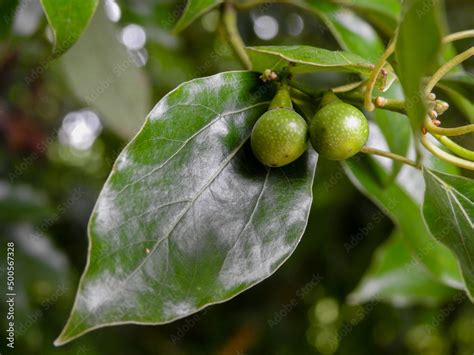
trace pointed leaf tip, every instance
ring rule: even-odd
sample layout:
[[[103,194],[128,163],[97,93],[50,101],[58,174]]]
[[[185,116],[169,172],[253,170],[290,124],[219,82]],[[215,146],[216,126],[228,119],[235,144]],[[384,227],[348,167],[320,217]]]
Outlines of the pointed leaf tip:
[[[267,169],[254,158],[248,142],[252,128],[258,118],[266,111],[275,91],[273,86],[263,84],[256,72],[236,71],[193,80],[183,84],[167,95],[156,105],[139,133],[120,154],[95,206],[89,224],[90,249],[86,269],[80,283],[73,310],[65,328],[54,344],[61,345],[91,330],[110,325],[127,323],[144,324],[163,324],[192,314],[209,305],[226,301],[273,274],[294,251],[306,227],[312,200],[312,185],[318,155],[311,149],[290,165],[276,169]]]

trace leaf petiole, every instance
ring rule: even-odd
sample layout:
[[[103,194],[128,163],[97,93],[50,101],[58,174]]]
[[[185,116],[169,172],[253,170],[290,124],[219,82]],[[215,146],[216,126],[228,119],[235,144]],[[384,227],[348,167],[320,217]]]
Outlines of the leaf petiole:
[[[405,100],[400,100],[387,98],[380,96],[372,97],[371,101],[375,108],[379,108],[384,109],[395,112],[406,114],[405,104]],[[353,91],[355,92],[339,93],[338,92],[338,96],[343,99],[352,103],[359,104],[364,103],[365,98],[363,94],[357,91]]]
[[[425,118],[424,125],[428,132],[435,134],[446,136],[457,136],[466,134],[474,132],[474,124],[470,124],[458,127],[450,128],[445,128],[437,126],[432,122],[431,118],[427,115]]]
[[[446,152],[439,148],[431,142],[428,139],[426,135],[422,134],[421,137],[421,141],[424,147],[434,155],[441,159],[459,167],[464,168],[470,170],[474,170],[474,162],[469,161],[452,155]]]
[[[432,134],[435,138],[452,152],[461,157],[468,160],[473,161],[474,161],[474,152],[461,146],[447,137],[445,136],[441,136],[436,134]]]
[[[364,146],[361,150],[362,153],[380,156],[383,157],[404,163],[405,164],[413,167],[417,169],[421,169],[421,164],[416,163],[416,162],[409,159],[400,155],[370,147]]]

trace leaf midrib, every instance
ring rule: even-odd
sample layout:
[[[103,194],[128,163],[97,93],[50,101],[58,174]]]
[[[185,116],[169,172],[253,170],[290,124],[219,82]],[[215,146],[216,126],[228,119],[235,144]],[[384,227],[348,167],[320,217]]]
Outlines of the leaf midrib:
[[[180,151],[186,147],[186,145],[201,133],[214,124],[220,121],[221,118],[231,115],[239,113],[244,112],[253,108],[270,103],[268,102],[264,102],[249,106],[243,109],[228,112],[220,114],[209,108],[203,105],[198,105],[207,109],[217,116],[194,133],[188,138],[182,142],[182,144],[173,154],[157,167],[153,168],[153,169],[136,180],[126,185],[120,190],[117,193],[113,198],[116,198],[127,189],[132,186],[141,181],[152,175],[167,165],[172,159],[178,155]],[[177,104],[167,108],[169,110],[175,107],[184,106],[190,106],[186,104]]]
[[[242,141],[219,166],[219,167],[216,171],[197,193],[195,197],[189,202],[189,206],[185,208],[171,228],[161,239],[159,239],[140,264],[123,280],[119,282],[119,286],[115,287],[113,292],[108,292],[108,296],[88,313],[88,315],[84,317],[79,321],[77,321],[74,327],[69,331],[72,333],[86,320],[105,302],[112,300],[115,294],[119,294],[123,287],[130,279],[134,277],[141,268],[145,264],[158,248],[164,240],[168,239],[181,220],[191,208],[195,202],[206,189],[219,175],[246,143],[250,137],[250,133],[244,137]],[[263,102],[238,110],[219,115],[213,120],[210,122],[215,122],[226,116],[233,114],[244,112],[260,105],[268,104],[268,102]]]

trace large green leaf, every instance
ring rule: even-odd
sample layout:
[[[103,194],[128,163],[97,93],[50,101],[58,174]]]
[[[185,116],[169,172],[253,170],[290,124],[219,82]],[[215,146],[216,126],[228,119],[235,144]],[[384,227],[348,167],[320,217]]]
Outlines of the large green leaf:
[[[301,45],[297,46],[271,46],[247,47],[246,50],[252,63],[253,70],[261,72],[267,69],[271,69],[275,71],[279,71],[289,66],[292,73],[305,73],[325,71],[352,72],[367,76],[371,74],[372,65],[369,61],[353,53],[341,51],[334,51],[308,46]],[[385,87],[386,82],[393,82],[393,75],[389,73],[388,78],[380,76],[377,82],[381,88]]]
[[[187,0],[187,4],[181,17],[175,27],[174,31],[179,32],[183,30],[188,27],[191,23],[206,12],[223,2],[223,0]]]
[[[348,298],[351,303],[362,303],[374,300],[381,300],[392,304],[396,306],[404,306],[419,303],[431,305],[438,304],[453,294],[453,290],[434,280],[432,277],[416,260],[400,232],[395,232],[385,243],[378,247],[375,253],[370,267],[354,291],[350,294]]]
[[[426,186],[425,197],[423,205],[423,214],[427,224],[433,236],[453,251],[458,258],[471,301],[474,300],[474,184],[473,180],[466,178],[442,173],[427,169],[424,169],[424,175]]]
[[[88,25],[93,16],[99,2],[98,0],[40,0],[49,23],[52,29],[55,38],[53,53],[58,56],[67,51],[80,37]]]
[[[80,284],[72,314],[56,344],[62,344],[95,328],[122,323],[158,324],[184,317],[209,305],[227,300],[271,275],[290,255],[298,244],[306,225],[312,200],[312,186],[317,154],[311,149],[295,162],[283,168],[267,169],[256,161],[251,152],[248,141],[254,123],[266,110],[274,92],[269,86],[264,86],[256,73],[241,71],[224,73],[184,83],[161,100],[152,111],[141,131],[119,156],[98,200],[89,223],[90,249],[88,263]]]
[[[108,127],[125,139],[130,139],[138,130],[142,124],[150,108],[150,83],[141,69],[136,67],[134,60],[129,54],[126,49],[117,39],[115,26],[105,16],[104,12],[99,9],[86,32],[73,48],[61,58],[60,62],[65,77],[74,94],[86,104],[98,111]]]
[[[398,65],[398,75],[402,84],[407,104],[406,107],[414,132],[418,135],[420,131],[421,125],[426,115],[426,111],[425,98],[422,92],[421,83],[423,78],[436,63],[441,48],[442,28],[440,21],[441,17],[438,0],[407,0],[403,2],[401,21],[399,26],[396,47],[396,57]]]
[[[380,180],[385,180],[387,174],[379,165],[368,156],[359,155],[345,163],[346,171],[352,182],[390,217],[398,227],[404,238],[418,260],[424,264],[436,279],[447,285],[458,288],[464,287],[460,271],[456,259],[449,249],[434,239],[424,223],[420,207],[416,201],[396,182],[386,186],[381,185]]]

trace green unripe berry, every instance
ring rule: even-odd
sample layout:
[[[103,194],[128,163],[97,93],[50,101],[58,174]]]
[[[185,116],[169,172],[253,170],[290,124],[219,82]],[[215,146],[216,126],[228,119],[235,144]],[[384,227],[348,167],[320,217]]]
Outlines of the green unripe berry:
[[[251,147],[257,159],[266,166],[273,167],[278,167],[286,165],[292,162],[302,155],[307,147],[307,143],[308,128],[305,120],[296,112],[290,109],[282,108],[277,108],[268,111],[259,118],[252,131],[251,136]]]
[[[344,103],[340,100],[336,100],[322,107],[315,115],[310,125],[310,136],[311,142],[316,151],[323,157],[332,160],[344,160],[358,153],[365,144],[368,138],[369,129],[367,120],[361,111],[351,105]]]

